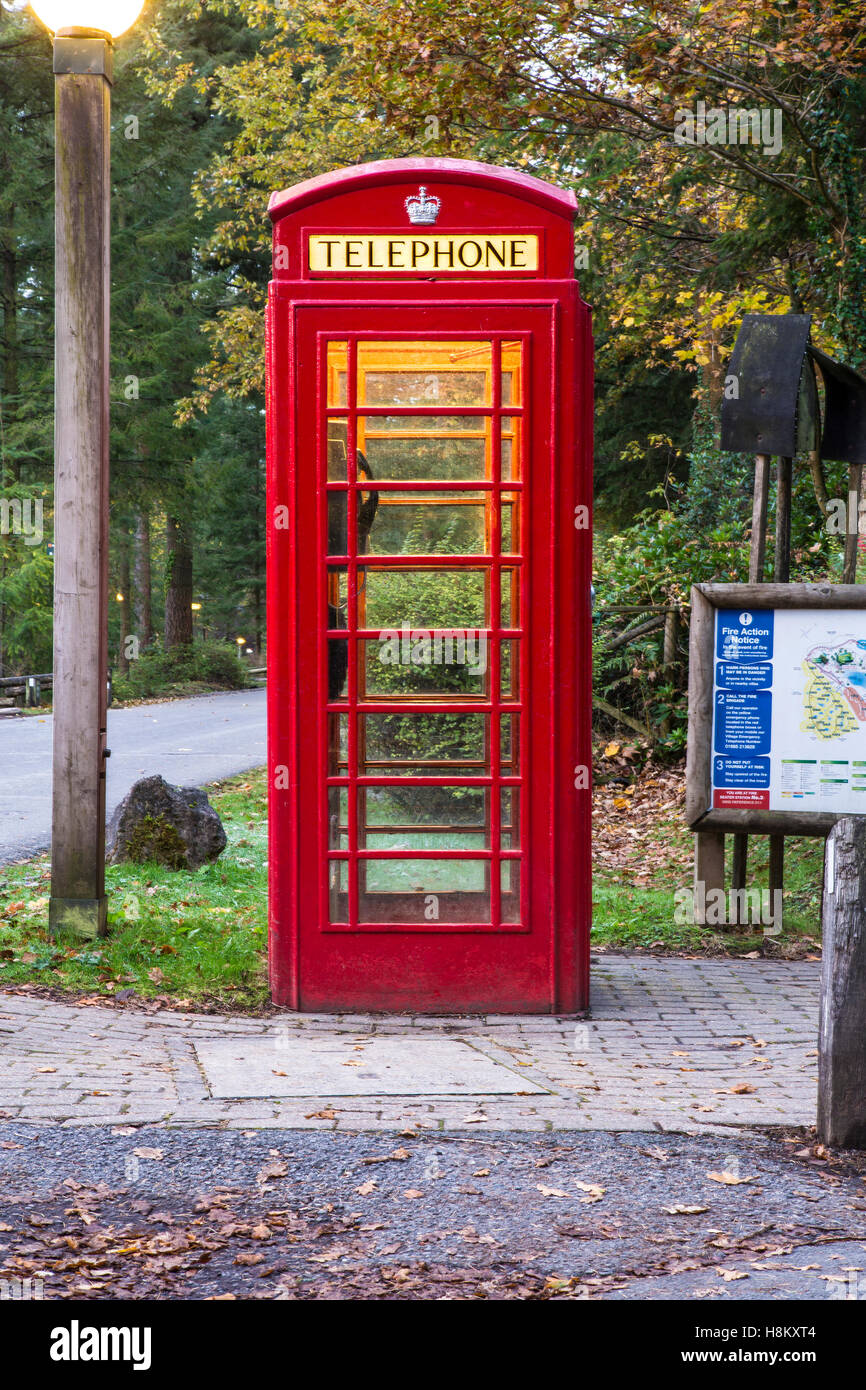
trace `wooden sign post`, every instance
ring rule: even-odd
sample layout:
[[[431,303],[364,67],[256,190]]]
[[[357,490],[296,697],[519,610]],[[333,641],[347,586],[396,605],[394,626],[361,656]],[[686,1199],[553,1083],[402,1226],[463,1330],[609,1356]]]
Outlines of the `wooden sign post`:
[[[823,949],[819,1052],[818,1137],[823,1143],[845,1148],[866,1149],[866,914],[863,907],[866,896],[866,821],[860,817],[843,817],[836,824],[827,839],[822,923],[823,929]]]

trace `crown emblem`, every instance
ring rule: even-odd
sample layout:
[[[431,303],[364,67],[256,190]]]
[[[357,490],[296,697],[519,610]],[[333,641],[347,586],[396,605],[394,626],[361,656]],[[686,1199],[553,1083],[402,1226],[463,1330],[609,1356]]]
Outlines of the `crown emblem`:
[[[422,225],[432,225],[436,222],[441,206],[441,200],[435,196],[428,196],[426,186],[420,186],[418,194],[408,197],[404,204],[411,223]]]

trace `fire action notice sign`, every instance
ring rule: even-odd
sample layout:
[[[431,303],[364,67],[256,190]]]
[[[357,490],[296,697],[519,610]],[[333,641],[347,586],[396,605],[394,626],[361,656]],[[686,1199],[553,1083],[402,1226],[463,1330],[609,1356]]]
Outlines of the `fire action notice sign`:
[[[866,611],[839,609],[717,610],[716,615],[713,708],[712,804],[713,808],[846,813],[866,813]]]

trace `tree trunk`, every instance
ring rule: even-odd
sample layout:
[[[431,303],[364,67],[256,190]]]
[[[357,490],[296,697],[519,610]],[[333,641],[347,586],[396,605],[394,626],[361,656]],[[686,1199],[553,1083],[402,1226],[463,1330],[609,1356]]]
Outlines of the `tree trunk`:
[[[808,458],[809,468],[816,497],[822,516],[826,517],[828,509],[828,496],[819,449],[809,451]]]
[[[166,651],[185,645],[191,645],[193,640],[192,613],[192,596],[193,558],[188,523],[176,517],[168,516],[166,526],[167,566],[164,643]]]
[[[118,670],[125,674],[129,668],[129,659],[126,648],[126,639],[130,632],[132,607],[131,600],[131,571],[130,538],[127,532],[120,537],[120,551],[118,572],[119,576],[119,587],[122,598],[119,604],[121,619],[117,659]]]
[[[136,628],[141,650],[147,649],[153,638],[152,609],[152,597],[150,517],[147,507],[142,507],[138,514],[136,529],[135,575],[136,604],[135,611]]]
[[[0,471],[0,484],[9,476],[15,482],[20,481],[20,461],[9,453],[11,427],[14,422],[18,403],[19,369],[18,318],[17,312],[18,278],[17,243],[15,225],[15,205],[8,209],[8,222],[0,238],[0,260],[2,267],[0,278],[0,301],[3,313],[3,334],[2,345],[3,367],[2,392],[2,414],[0,424],[3,459]]]
[[[863,907],[866,890],[866,822],[859,817],[845,817],[838,820],[827,840],[822,921],[823,929],[823,952],[819,1044],[818,1134],[822,1142],[843,1148],[866,1149],[866,914]]]

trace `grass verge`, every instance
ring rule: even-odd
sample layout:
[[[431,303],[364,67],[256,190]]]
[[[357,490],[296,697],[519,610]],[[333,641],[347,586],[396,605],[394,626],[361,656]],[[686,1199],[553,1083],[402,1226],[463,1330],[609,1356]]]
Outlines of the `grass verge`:
[[[268,1005],[266,970],[267,888],[267,792],[265,771],[261,770],[208,787],[210,799],[222,818],[229,844],[218,860],[193,872],[171,870],[154,864],[108,866],[109,933],[106,939],[87,943],[50,936],[48,929],[49,862],[47,856],[0,868],[0,985],[32,984],[126,1000],[153,1000],[198,1010],[222,1007],[252,1012]]]

